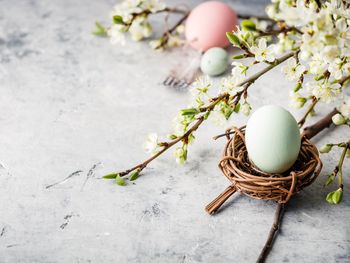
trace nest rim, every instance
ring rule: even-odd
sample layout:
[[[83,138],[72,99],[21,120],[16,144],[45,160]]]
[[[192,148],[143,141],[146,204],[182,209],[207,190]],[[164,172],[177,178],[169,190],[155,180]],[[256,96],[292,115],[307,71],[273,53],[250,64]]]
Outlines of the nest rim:
[[[320,173],[322,166],[322,162],[319,156],[319,153],[315,145],[310,142],[304,135],[301,135],[301,148],[297,160],[290,169],[285,172],[280,174],[276,173],[267,173],[258,169],[249,159],[245,143],[245,126],[238,128],[234,127],[227,130],[226,135],[227,140],[222,157],[219,163],[219,167],[224,175],[233,183],[230,187],[231,191],[239,191],[244,194],[255,199],[264,200],[273,200],[279,203],[287,203],[294,194],[313,183]],[[234,131],[233,137],[230,136],[231,131]]]

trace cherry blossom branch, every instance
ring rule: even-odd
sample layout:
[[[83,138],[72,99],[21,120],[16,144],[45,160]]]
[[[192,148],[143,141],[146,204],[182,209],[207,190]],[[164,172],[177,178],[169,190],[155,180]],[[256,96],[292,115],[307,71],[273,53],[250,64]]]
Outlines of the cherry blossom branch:
[[[160,39],[161,40],[158,46],[157,46],[153,49],[159,49],[163,47],[168,43],[170,35],[174,32],[177,28],[178,27],[185,22],[188,17],[190,13],[190,11],[183,13],[183,16],[177,22],[176,24],[169,29],[165,31]]]
[[[202,123],[205,120],[203,116],[200,116],[191,128],[185,133],[181,136],[169,142],[165,142],[159,143],[164,147],[160,151],[143,162],[133,167],[122,172],[116,173],[119,174],[121,178],[122,177],[137,169],[141,171],[151,162],[155,159],[174,145],[181,141],[186,139],[191,134],[198,129],[198,128]],[[225,93],[213,99],[212,103],[210,104],[206,107],[202,107],[201,110],[203,112],[211,111],[216,105],[218,103],[225,98],[229,98],[229,94]]]
[[[254,74],[242,82],[237,84],[237,88],[238,87],[244,86],[244,89],[232,96],[228,93],[224,93],[214,98],[212,98],[210,104],[204,107],[199,108],[199,111],[201,114],[206,113],[210,113],[220,101],[232,101],[235,106],[238,103],[242,95],[246,96],[248,88],[259,78],[266,73],[275,67],[279,65],[294,55],[294,51],[285,55],[278,59],[276,59],[274,63],[270,64],[266,67],[260,71]],[[162,142],[158,144],[163,147],[161,150],[143,162],[131,168],[121,172],[114,173],[104,176],[105,179],[113,179],[117,177],[122,177],[127,175],[131,172],[136,170],[140,172],[151,162],[177,143],[181,141],[186,141],[191,134],[198,129],[200,125],[204,122],[205,118],[203,115],[201,115],[191,127],[182,135],[171,141],[167,142]]]

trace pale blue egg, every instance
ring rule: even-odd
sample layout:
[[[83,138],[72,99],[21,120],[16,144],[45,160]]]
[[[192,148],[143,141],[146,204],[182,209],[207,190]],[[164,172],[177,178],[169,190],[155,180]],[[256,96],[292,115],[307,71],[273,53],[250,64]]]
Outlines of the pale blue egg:
[[[267,105],[254,112],[248,121],[245,133],[245,141],[250,161],[261,170],[268,173],[283,173],[293,166],[299,155],[301,142],[300,131],[297,122],[290,112],[279,106],[273,105]]]
[[[206,51],[202,57],[200,67],[203,73],[206,74],[210,76],[216,76],[221,74],[225,72],[228,66],[228,54],[225,49],[217,47],[213,48],[211,48]]]

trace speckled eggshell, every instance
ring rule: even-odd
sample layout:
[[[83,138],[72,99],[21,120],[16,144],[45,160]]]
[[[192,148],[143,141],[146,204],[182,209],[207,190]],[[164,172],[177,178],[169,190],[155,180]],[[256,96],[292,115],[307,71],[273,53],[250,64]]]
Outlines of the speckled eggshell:
[[[273,105],[268,105],[258,109],[256,112],[254,112],[248,121],[245,133],[245,141],[250,161],[261,170],[268,173],[283,173],[293,166],[298,157],[300,149],[301,141],[299,128],[297,122],[290,112],[279,106]]]
[[[235,29],[238,22],[236,12],[227,4],[217,1],[208,1],[199,5],[192,10],[186,22],[186,30],[185,32],[187,41],[191,46],[200,51],[205,51],[213,47],[228,47],[229,42],[226,36],[226,32],[229,32]]]
[[[225,49],[216,47],[208,49],[202,57],[200,67],[203,73],[208,75],[211,76],[216,76],[221,74],[225,72],[228,66],[228,54]]]

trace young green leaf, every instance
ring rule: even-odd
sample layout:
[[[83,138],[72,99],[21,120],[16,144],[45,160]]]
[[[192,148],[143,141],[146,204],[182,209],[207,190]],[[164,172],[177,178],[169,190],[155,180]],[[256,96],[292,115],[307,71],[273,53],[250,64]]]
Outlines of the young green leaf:
[[[110,173],[112,174],[108,174],[102,177],[104,179],[115,179],[118,175],[118,173]]]
[[[332,184],[335,178],[336,177],[332,174],[331,174],[329,175],[328,176],[328,177],[326,181],[325,186],[327,186],[331,184],[331,182]]]
[[[241,104],[239,103],[235,106],[234,111],[234,112],[238,113],[240,110]]]
[[[113,22],[114,24],[118,24],[125,25],[125,24],[122,17],[118,15],[114,15],[113,18]]]
[[[178,137],[174,134],[169,134],[167,137],[171,140],[173,140],[177,138]]]
[[[116,183],[121,186],[125,186],[126,184],[125,180],[118,174],[115,179]]]
[[[338,190],[334,192],[332,196],[332,200],[334,204],[339,204],[342,200],[343,193],[342,189],[339,188]]]
[[[188,108],[190,109],[185,109],[181,110],[182,115],[185,116],[195,115],[199,113],[198,109],[194,108]]]
[[[298,92],[302,87],[302,83],[301,82],[297,82],[297,83],[294,88],[294,92]]]
[[[232,59],[241,59],[246,57],[246,55],[244,54],[238,54],[240,55],[236,55],[232,56]]]
[[[140,170],[138,169],[136,170],[130,174],[129,179],[129,181],[133,181],[137,179],[139,176]]]
[[[331,151],[333,146],[332,144],[325,144],[327,145],[323,145],[319,150],[320,153],[327,153]]]
[[[107,31],[105,27],[101,25],[97,20],[95,23],[95,28],[93,32],[92,32],[94,35],[104,37],[102,36],[107,36]]]
[[[329,192],[331,193],[328,193],[326,197],[326,201],[331,204],[333,204],[333,197],[332,199],[334,192]]]
[[[242,28],[247,31],[254,31],[256,30],[256,26],[254,22],[250,20],[243,20],[241,23]]]
[[[235,46],[240,46],[240,41],[238,37],[232,32],[227,32],[226,35],[229,40],[231,43],[232,44]]]

